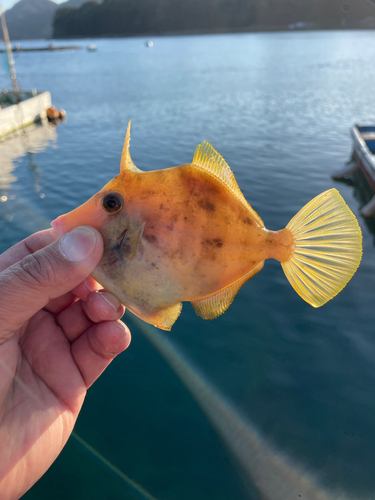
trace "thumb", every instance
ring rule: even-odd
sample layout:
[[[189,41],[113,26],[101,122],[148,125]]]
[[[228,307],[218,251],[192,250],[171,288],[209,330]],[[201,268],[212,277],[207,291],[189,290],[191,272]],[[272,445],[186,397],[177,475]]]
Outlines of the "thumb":
[[[103,251],[103,242],[100,233],[92,227],[82,226],[73,230],[41,250],[27,256],[12,266],[0,273],[0,343],[6,340],[29,319],[40,310],[47,305],[50,300],[57,298],[70,291],[87,277],[100,261]]]

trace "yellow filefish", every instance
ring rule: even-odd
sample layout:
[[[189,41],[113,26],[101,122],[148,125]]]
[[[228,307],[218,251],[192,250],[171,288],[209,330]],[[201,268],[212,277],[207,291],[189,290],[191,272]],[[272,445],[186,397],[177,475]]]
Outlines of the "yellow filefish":
[[[261,219],[247,202],[239,188],[233,173],[225,161],[210,144],[204,142],[196,148],[192,163],[163,170],[143,172],[134,165],[129,153],[130,121],[122,155],[120,173],[83,205],[51,222],[58,238],[79,225],[91,225],[100,231],[104,241],[104,251],[102,259],[92,274],[93,278],[114,295],[131,311],[143,320],[165,330],[170,330],[180,313],[183,301],[190,301],[198,315],[205,319],[214,319],[227,310],[242,285],[262,269],[265,259],[272,258],[280,261],[288,280],[299,295],[314,307],[319,307],[339,293],[353,276],[360,262],[362,253],[362,235],[356,219],[336,189],[331,189],[319,195],[307,204],[289,223],[286,228],[276,232],[267,230]]]

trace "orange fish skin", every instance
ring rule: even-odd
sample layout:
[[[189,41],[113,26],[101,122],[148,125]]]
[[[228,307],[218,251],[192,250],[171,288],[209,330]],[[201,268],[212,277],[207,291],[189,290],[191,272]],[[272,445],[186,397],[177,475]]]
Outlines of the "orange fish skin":
[[[180,302],[202,300],[215,294],[247,274],[269,258],[274,258],[282,262],[289,259],[293,249],[293,234],[287,229],[276,232],[266,230],[256,218],[228,189],[223,182],[204,170],[191,164],[157,171],[145,172],[123,171],[87,202],[73,211],[55,220],[53,224],[57,237],[80,225],[91,225],[100,231],[104,240],[104,256],[92,276],[107,289],[116,295],[126,307],[146,321],[158,326],[158,315],[160,311]],[[119,193],[125,202],[119,214],[107,214],[100,203],[107,193]],[[140,239],[132,244],[138,248],[131,248],[131,235],[141,231]]]

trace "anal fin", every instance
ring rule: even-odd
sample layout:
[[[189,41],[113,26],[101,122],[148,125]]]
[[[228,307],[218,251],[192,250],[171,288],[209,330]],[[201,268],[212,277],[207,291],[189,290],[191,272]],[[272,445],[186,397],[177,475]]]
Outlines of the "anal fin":
[[[264,261],[262,261],[247,274],[223,289],[222,289],[216,294],[204,299],[192,302],[192,305],[197,315],[204,319],[209,320],[215,319],[222,314],[228,309],[242,285],[246,282],[263,268]]]

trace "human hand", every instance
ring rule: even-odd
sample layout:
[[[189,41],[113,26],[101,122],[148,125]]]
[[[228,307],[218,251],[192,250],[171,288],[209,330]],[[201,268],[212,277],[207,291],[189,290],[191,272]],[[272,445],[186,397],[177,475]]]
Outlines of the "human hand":
[[[124,313],[124,308],[113,295],[105,291],[97,291],[101,287],[88,275],[101,260],[103,245],[100,233],[92,228],[80,227],[55,242],[51,230],[39,232],[19,243],[0,256],[0,500],[14,500],[23,495],[42,475],[54,461],[64,446],[72,431],[87,390],[117,354],[126,349],[130,342],[130,332],[120,319]]]

